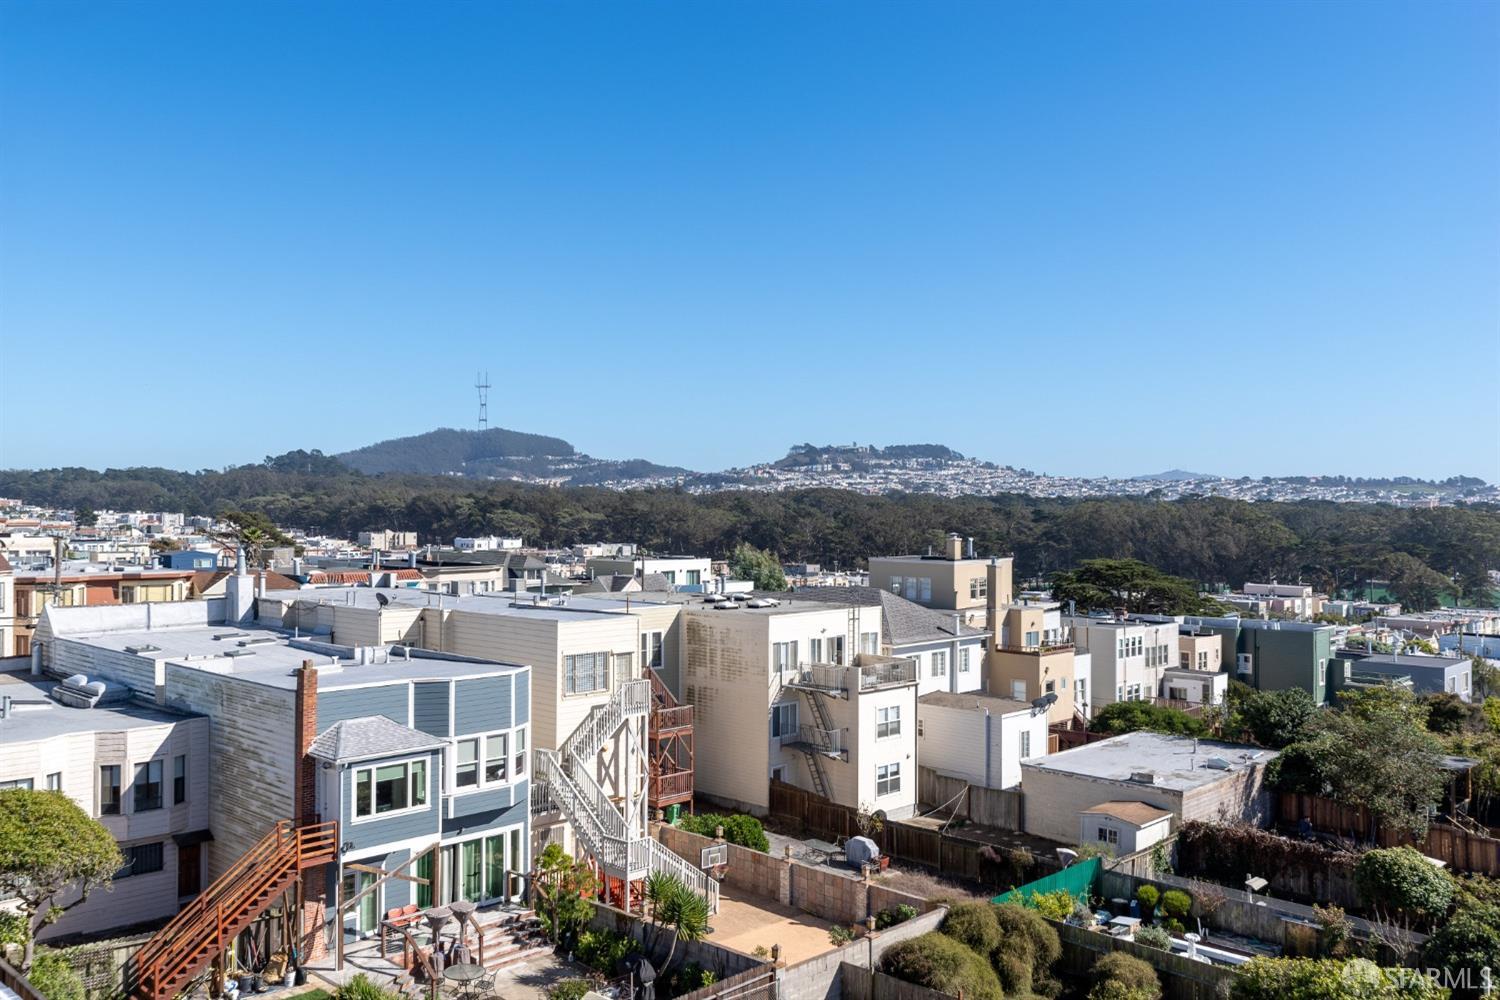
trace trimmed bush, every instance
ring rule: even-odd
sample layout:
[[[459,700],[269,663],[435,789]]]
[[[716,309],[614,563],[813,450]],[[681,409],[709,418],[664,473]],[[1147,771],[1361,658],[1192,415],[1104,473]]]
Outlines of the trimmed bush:
[[[1156,972],[1150,964],[1141,959],[1121,951],[1113,951],[1102,956],[1092,965],[1091,976],[1096,990],[1108,983],[1117,984],[1111,989],[1128,991],[1132,997],[1137,993],[1152,1000],[1160,1000],[1162,989]],[[1093,998],[1095,994],[1092,990],[1089,997]]]
[[[1179,921],[1186,921],[1190,915],[1193,901],[1191,896],[1185,891],[1178,889],[1170,889],[1162,894],[1160,900],[1161,909],[1167,916]]]
[[[1235,980],[1231,994],[1233,1000],[1347,1000],[1442,1000],[1448,993],[1424,975],[1412,974],[1407,970],[1399,978],[1389,974],[1374,963],[1363,959],[1338,960],[1328,959],[1280,959],[1256,958],[1240,968],[1240,976]]]
[[[1160,892],[1154,885],[1144,884],[1137,888],[1135,897],[1140,907],[1142,918],[1149,918],[1155,913],[1160,897]]]
[[[85,987],[80,975],[60,952],[49,949],[38,949],[33,958],[33,964],[25,974],[27,979],[46,1000],[85,1000]]]
[[[1165,928],[1157,926],[1147,926],[1143,925],[1136,928],[1133,937],[1136,943],[1163,951],[1169,951],[1171,946],[1171,935]]]
[[[1014,904],[991,907],[999,930],[999,942],[991,954],[991,961],[1008,996],[1026,996],[1036,993],[1054,996],[1062,987],[1050,976],[1050,967],[1061,955],[1061,945],[1056,931],[1039,912]]]
[[[885,972],[899,979],[956,996],[961,992],[966,1000],[1004,1000],[1004,995],[995,971],[988,962],[956,940],[939,932],[930,932],[898,944],[886,951],[882,963]]]
[[[677,825],[686,831],[713,838],[717,827],[722,826],[726,842],[766,853],[771,849],[760,820],[747,814],[726,815],[711,813],[696,815],[686,814],[680,817]]]
[[[1454,884],[1451,877],[1431,864],[1415,849],[1404,847],[1372,850],[1361,855],[1355,866],[1355,882],[1362,899],[1371,907],[1387,907],[1408,913],[1436,917],[1446,914],[1453,900]]]
[[[546,994],[547,1000],[582,1000],[592,989],[593,985],[591,981],[585,978],[572,978],[560,981],[550,988]]]
[[[960,942],[981,956],[989,956],[1000,941],[1001,929],[994,912],[996,908],[991,903],[975,901],[957,904],[950,909],[940,928],[942,933]]]

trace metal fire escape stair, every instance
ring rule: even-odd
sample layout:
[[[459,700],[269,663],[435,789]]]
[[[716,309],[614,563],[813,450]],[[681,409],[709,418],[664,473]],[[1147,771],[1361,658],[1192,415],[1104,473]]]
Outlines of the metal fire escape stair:
[[[651,713],[653,700],[649,680],[632,680],[621,683],[606,704],[597,705],[557,751],[538,749],[535,780],[544,785],[546,795],[568,821],[588,853],[596,859],[606,875],[632,881],[657,871],[673,874],[706,899],[712,913],[718,910],[719,883],[645,833],[636,836],[625,811],[597,782],[592,774],[598,755],[622,727]]]
[[[300,878],[303,871],[335,861],[338,847],[337,823],[327,822],[296,827],[284,820],[144,944],[128,961],[125,979],[129,996],[138,1000],[169,1000],[216,959],[250,923],[273,905]]]

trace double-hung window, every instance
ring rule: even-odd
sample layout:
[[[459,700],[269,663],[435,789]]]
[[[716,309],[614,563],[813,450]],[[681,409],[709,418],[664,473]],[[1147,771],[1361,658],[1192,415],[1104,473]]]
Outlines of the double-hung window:
[[[865,632],[860,634],[860,651],[867,654],[878,654],[879,650],[879,632]]]
[[[960,648],[959,655],[959,672],[966,673],[971,670],[971,659],[972,649],[968,647]]]
[[[456,746],[454,781],[457,788],[478,787],[480,777],[478,756],[480,742],[478,737],[458,740]]]
[[[934,651],[931,655],[931,677],[945,677],[947,674],[947,655],[946,651]]]
[[[1112,845],[1117,845],[1119,836],[1118,831],[1114,829],[1105,827],[1098,827],[1096,837],[1097,842]]]
[[[1028,759],[1031,755],[1031,733],[1023,730],[1020,734],[1020,759]]]
[[[99,811],[101,815],[119,815],[121,811],[121,765],[104,765],[99,768]]]
[[[428,791],[427,760],[413,760],[399,763],[367,766],[355,769],[354,780],[355,795],[353,815],[357,819],[426,806]]]
[[[775,643],[772,645],[773,659],[773,669],[778,672],[787,672],[797,668],[797,645],[795,641]]]
[[[640,634],[640,651],[641,661],[643,665],[650,668],[659,669],[663,666],[663,633],[659,631],[645,631]]]
[[[608,652],[594,652],[565,656],[565,690],[567,694],[587,693],[606,690],[609,682]]]
[[[485,737],[485,758],[484,779],[486,784],[506,782],[509,768],[508,735],[503,733]]]
[[[881,797],[899,793],[901,788],[901,763],[893,763],[878,766],[876,770],[877,786],[877,797]]]
[[[527,731],[523,728],[519,728],[514,731],[514,776],[518,779],[525,776],[527,764]]]
[[[823,663],[823,640],[819,637],[814,637],[809,640],[809,661],[812,663]]]
[[[877,738],[899,736],[901,731],[900,705],[877,708]]]
[[[977,599],[987,597],[987,577],[978,577],[970,580],[969,585],[970,599]]]
[[[163,761],[156,760],[137,765],[133,784],[134,792],[133,812],[142,812],[163,808]]]

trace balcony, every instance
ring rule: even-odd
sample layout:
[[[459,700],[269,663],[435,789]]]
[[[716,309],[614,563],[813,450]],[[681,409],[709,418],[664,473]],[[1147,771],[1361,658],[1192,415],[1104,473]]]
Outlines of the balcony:
[[[1075,648],[1073,641],[1056,641],[1054,642],[1045,642],[1033,645],[1003,644],[998,647],[1000,651],[1010,653],[1040,655],[1071,651]]]
[[[779,737],[780,745],[784,747],[810,751],[832,758],[847,760],[848,750],[844,736],[844,729],[825,729],[809,726],[800,726],[795,733],[786,733]]]
[[[846,698],[852,693],[868,692],[889,687],[913,684],[917,682],[917,666],[914,660],[899,659],[851,666],[828,664],[804,664],[796,672],[783,672],[783,684],[787,687]]]

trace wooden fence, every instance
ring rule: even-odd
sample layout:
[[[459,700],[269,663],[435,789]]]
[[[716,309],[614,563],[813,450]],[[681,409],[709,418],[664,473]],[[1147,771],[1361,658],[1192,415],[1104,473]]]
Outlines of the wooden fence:
[[[939,873],[1004,889],[1030,880],[1058,867],[1055,858],[1032,854],[1024,849],[1008,850],[965,837],[961,832],[949,832],[888,819],[880,830],[862,833],[858,824],[856,810],[784,782],[772,780],[770,790],[770,812],[781,824],[796,826],[813,836],[832,841],[867,834],[887,857],[931,868]]]
[[[1308,819],[1316,832],[1348,838],[1358,843],[1387,847],[1413,845],[1425,854],[1443,861],[1455,870],[1492,876],[1500,875],[1500,839],[1441,823],[1431,824],[1421,842],[1405,831],[1383,828],[1366,808],[1347,806],[1322,797],[1297,793],[1280,793],[1275,800],[1277,821],[1283,828],[1294,827],[1304,819]]]
[[[940,773],[928,767],[918,767],[918,801],[925,806],[968,819],[976,824],[1014,831],[1021,831],[1023,820],[1023,796],[1019,789],[1011,790],[995,789],[972,785],[964,779]]]

